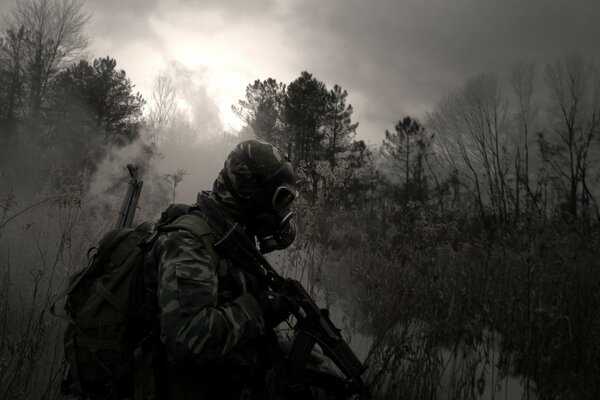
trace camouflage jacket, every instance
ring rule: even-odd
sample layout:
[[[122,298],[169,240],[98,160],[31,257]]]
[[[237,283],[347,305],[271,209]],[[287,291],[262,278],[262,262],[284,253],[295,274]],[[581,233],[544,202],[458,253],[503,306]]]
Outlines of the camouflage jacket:
[[[233,262],[230,258],[217,255],[211,246],[219,237],[219,233],[198,237],[186,230],[174,230],[160,234],[148,255],[146,280],[149,285],[157,288],[158,314],[160,329],[160,339],[166,351],[166,374],[169,378],[169,394],[165,397],[174,399],[191,398],[258,398],[254,396],[243,397],[242,393],[256,390],[248,388],[259,380],[264,368],[265,341],[264,337],[265,327],[261,309],[252,292],[261,288],[261,284],[238,262]],[[205,195],[201,200],[198,212],[209,222],[216,216],[202,207],[202,202],[213,201]]]

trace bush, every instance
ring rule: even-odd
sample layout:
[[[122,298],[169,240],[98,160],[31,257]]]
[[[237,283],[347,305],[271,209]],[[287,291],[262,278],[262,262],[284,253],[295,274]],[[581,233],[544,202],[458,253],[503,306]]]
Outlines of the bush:
[[[530,221],[511,224],[480,224],[478,219],[455,213],[441,219],[413,205],[394,220],[394,234],[366,240],[360,233],[367,227],[356,225],[350,228],[348,215],[333,218],[341,229],[332,228],[330,254],[323,264],[326,277],[322,281],[341,296],[354,320],[357,332],[370,338],[372,343],[368,352],[369,379],[377,398],[433,398],[443,395],[448,398],[478,398],[485,393],[495,393],[513,377],[521,377],[523,395],[535,394],[538,399],[574,398],[595,398],[600,389],[600,319],[595,315],[600,306],[600,274],[596,261],[600,256],[600,228],[585,223],[573,224],[550,221]]]

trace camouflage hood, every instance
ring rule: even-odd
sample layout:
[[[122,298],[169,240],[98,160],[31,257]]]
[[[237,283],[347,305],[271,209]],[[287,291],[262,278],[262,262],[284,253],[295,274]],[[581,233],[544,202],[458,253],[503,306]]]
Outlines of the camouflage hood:
[[[248,140],[238,144],[228,156],[223,167],[213,185],[212,197],[220,203],[234,218],[243,223],[245,222],[245,215],[252,212],[263,199],[263,193],[268,189],[268,185],[276,173],[288,162],[285,156],[274,146],[266,142],[255,140]],[[284,177],[287,186],[292,186],[295,191],[295,180],[291,171],[291,176]]]

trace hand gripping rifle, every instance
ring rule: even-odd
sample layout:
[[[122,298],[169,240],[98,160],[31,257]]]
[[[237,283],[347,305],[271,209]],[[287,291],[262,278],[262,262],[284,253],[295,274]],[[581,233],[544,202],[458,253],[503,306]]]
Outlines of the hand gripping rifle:
[[[355,394],[370,397],[368,390],[361,377],[366,368],[350,348],[341,335],[341,331],[330,320],[328,310],[319,308],[300,283],[296,280],[285,278],[277,273],[240,226],[236,223],[229,230],[214,246],[216,250],[229,255],[238,254],[253,259],[259,263],[252,273],[266,282],[271,290],[284,294],[295,301],[306,313],[306,318],[297,318],[297,322],[294,327],[295,335],[286,360],[275,360],[275,365],[282,373],[285,386],[298,394],[302,393],[306,386],[318,386],[342,398]],[[310,353],[317,342],[323,350],[325,355],[330,358],[345,378],[340,377],[306,368]]]
[[[132,164],[128,164],[127,167],[131,178],[129,182],[128,190],[123,202],[117,223],[116,228],[132,228],[133,220],[139,199],[143,184],[143,181],[138,181],[138,167],[134,167]]]

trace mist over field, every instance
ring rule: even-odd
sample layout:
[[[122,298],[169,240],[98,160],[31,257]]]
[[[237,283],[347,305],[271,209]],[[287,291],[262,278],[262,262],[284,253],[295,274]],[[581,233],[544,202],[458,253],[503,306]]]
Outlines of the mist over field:
[[[600,7],[594,3],[462,1],[452,5],[439,1],[328,2],[240,2],[227,6],[217,2],[23,0],[0,3],[0,399],[62,399],[64,321],[54,315],[64,307],[59,294],[66,289],[69,277],[87,265],[87,251],[115,226],[130,179],[126,165],[136,165],[143,187],[134,222],[155,221],[170,203],[194,204],[198,191],[210,190],[228,154],[240,140],[255,138],[273,143],[289,156],[297,175],[300,195],[295,204],[298,237],[291,247],[268,257],[282,274],[299,280],[322,307],[327,307],[334,322],[368,369],[363,376],[375,399],[595,399],[600,392],[600,274],[597,261],[600,256],[600,70],[596,37]]]

